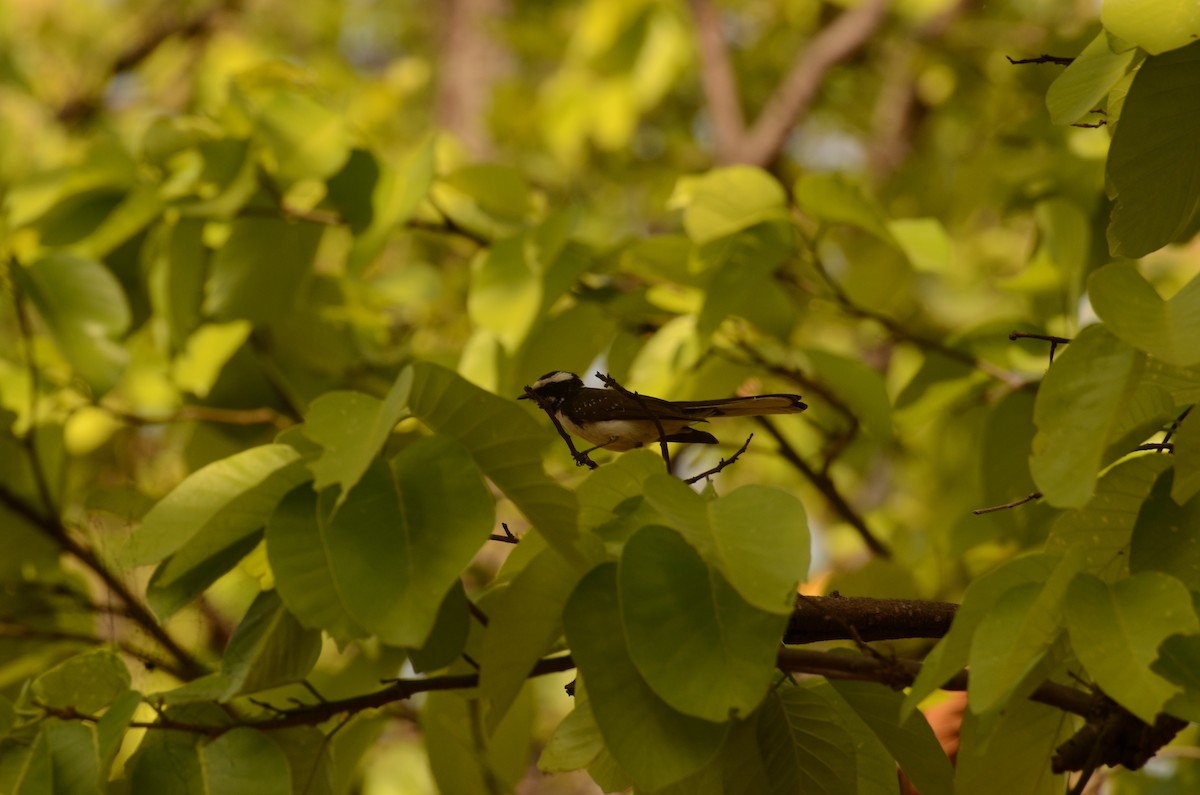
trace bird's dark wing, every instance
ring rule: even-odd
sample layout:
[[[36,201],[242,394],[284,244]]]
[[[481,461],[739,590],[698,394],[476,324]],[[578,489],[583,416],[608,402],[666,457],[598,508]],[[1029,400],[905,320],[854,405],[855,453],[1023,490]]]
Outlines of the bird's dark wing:
[[[687,427],[675,433],[665,436],[664,440],[668,442],[688,443],[697,444],[717,444],[718,440],[713,435],[695,428]]]
[[[685,401],[674,403],[675,407],[691,416],[755,416],[769,414],[783,414],[800,412],[806,409],[807,405],[803,403],[799,395],[789,394],[767,394],[763,395],[702,401]]]
[[[574,407],[578,413],[585,416],[593,406],[602,407],[603,418],[617,420],[652,420],[655,416],[660,420],[701,421],[706,417],[712,415],[711,411],[694,412],[679,408],[678,404],[658,398],[647,396],[634,397],[610,390],[584,388],[574,399]]]

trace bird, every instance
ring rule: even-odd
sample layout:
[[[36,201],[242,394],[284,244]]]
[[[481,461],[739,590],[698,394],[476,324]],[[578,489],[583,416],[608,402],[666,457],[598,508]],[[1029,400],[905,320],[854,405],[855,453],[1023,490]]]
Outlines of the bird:
[[[534,399],[567,430],[593,444],[594,448],[622,452],[659,442],[661,429],[661,441],[702,444],[717,444],[718,440],[712,434],[690,426],[711,418],[799,413],[808,407],[797,394],[775,394],[696,401],[671,401],[627,392],[623,390],[586,387],[578,374],[564,371],[551,371],[537,379],[519,399]]]

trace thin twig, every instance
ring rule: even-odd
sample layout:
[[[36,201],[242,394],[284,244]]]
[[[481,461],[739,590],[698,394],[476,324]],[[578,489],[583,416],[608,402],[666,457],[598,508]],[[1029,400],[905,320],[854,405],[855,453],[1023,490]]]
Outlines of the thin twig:
[[[1019,59],[1014,59],[1009,56],[1005,56],[1009,63],[1013,65],[1040,64],[1052,64],[1056,65],[1067,66],[1074,62],[1074,57],[1063,57],[1044,54],[1033,58]]]
[[[856,530],[866,545],[876,554],[886,559],[890,559],[892,555],[889,549],[870,531],[865,522],[843,497],[829,475],[818,472],[805,461],[770,421],[763,417],[754,418],[777,441],[779,454],[803,474],[826,499],[843,519]]]
[[[102,405],[104,410],[116,418],[133,425],[156,425],[195,421],[234,425],[270,424],[280,429],[284,429],[295,424],[295,420],[271,408],[265,407],[254,409],[230,409],[206,406],[193,405],[182,407],[173,413],[162,416],[149,416],[127,412]]]
[[[1027,503],[1035,501],[1042,498],[1043,494],[1041,492],[1035,491],[1024,497],[1004,504],[973,510],[973,515],[980,515],[997,512],[1014,508]]]
[[[490,540],[498,541],[511,544],[518,544],[520,539],[517,536],[513,534],[506,523],[501,523],[501,526],[504,532],[504,535],[496,534],[490,534]]]
[[[689,485],[716,474],[736,462],[741,455],[745,453],[754,435],[752,432],[748,437],[741,447],[728,459],[721,458],[717,465],[712,468],[683,481]]]

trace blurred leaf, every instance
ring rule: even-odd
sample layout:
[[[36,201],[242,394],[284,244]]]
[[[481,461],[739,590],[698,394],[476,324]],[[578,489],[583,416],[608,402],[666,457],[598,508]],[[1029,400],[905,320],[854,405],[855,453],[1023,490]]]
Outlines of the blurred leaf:
[[[696,321],[696,331],[702,339],[713,333],[725,318],[732,314],[738,314],[754,321],[757,307],[764,302],[763,296],[775,290],[771,280],[772,274],[792,254],[791,229],[784,224],[764,223],[727,236],[710,240],[698,247],[697,258],[703,268],[709,272],[703,307]]]
[[[1089,281],[1089,293],[1094,309],[1115,335],[1130,344],[1170,364],[1180,367],[1189,367],[1200,363],[1200,346],[1196,342],[1200,337],[1200,276],[1195,277],[1169,300],[1164,302],[1152,285],[1143,278],[1135,265],[1128,263],[1114,263],[1095,272]]]
[[[261,525],[230,539],[221,536],[202,534],[180,552],[164,560],[155,570],[146,586],[147,601],[158,618],[164,621],[199,597],[214,583],[236,566],[260,544],[263,533]]]
[[[200,325],[200,311],[209,255],[202,241],[203,223],[194,219],[180,219],[161,224],[151,234],[148,245],[149,257],[147,288],[155,315],[162,318],[169,330],[172,349],[179,349],[194,329]]]
[[[889,228],[887,219],[872,199],[868,197],[861,187],[840,174],[806,174],[799,179],[794,188],[796,203],[809,215],[822,222],[849,224],[873,235],[882,241],[895,245],[896,241]]]
[[[49,719],[43,726],[41,734],[44,738],[49,752],[53,781],[53,787],[45,791],[56,793],[61,792],[73,795],[100,795],[102,784],[107,781],[107,771],[101,770],[97,744],[96,728],[79,721]]]
[[[469,612],[468,599],[461,580],[453,584],[440,605],[434,625],[422,647],[409,649],[409,660],[415,672],[424,673],[447,667],[461,655],[465,646],[470,628],[471,617]],[[495,621],[496,614],[494,608],[490,613],[491,621]]]
[[[638,786],[652,791],[682,779],[704,767],[717,755],[727,726],[680,714],[671,708],[654,693],[636,669],[629,652],[620,615],[616,564],[601,564],[582,579],[569,600],[563,618],[572,653],[588,686],[593,713],[608,750]]]
[[[812,364],[814,373],[821,382],[831,387],[837,396],[863,425],[864,430],[876,439],[882,441],[892,438],[891,405],[884,380],[880,372],[857,360],[844,357],[826,351],[809,348],[804,350],[804,354]]]
[[[230,679],[230,687],[225,695],[226,699],[236,695],[259,692],[270,688],[304,679],[315,664],[321,650],[321,637],[318,632],[303,629],[292,614],[284,607],[276,590],[260,592],[234,631],[226,648],[221,671]]]
[[[191,474],[147,513],[140,526],[129,538],[121,552],[125,565],[136,566],[157,562],[189,545],[193,548],[187,558],[200,559],[262,527],[284,494],[308,478],[298,451],[289,446],[276,444],[252,448],[215,462]],[[175,566],[183,569],[182,561]]]
[[[222,324],[203,324],[188,337],[182,352],[172,364],[172,376],[180,389],[190,392],[200,398],[206,398],[224,366],[250,335],[253,327],[248,321],[240,320]]]
[[[1074,60],[1051,85],[1046,94],[1046,101],[1053,123],[1063,125],[1079,122],[1089,116],[1091,111],[1103,105],[1111,88],[1124,76],[1133,64],[1138,50],[1132,48],[1116,54],[1109,46],[1107,33],[1103,31],[1076,56]]]
[[[1151,54],[1157,54],[1186,45],[1200,37],[1200,13],[1189,0],[1104,0],[1101,9],[1101,20],[1108,31],[1137,45]]]
[[[562,719],[538,759],[538,769],[547,773],[567,772],[582,769],[592,762],[604,747],[603,740],[592,713],[586,690],[581,683],[577,683],[574,701],[574,709]]]
[[[1075,654],[1088,673],[1107,695],[1144,721],[1152,723],[1165,702],[1178,692],[1176,688],[1150,670],[1161,642],[1171,635],[1196,633],[1200,628],[1189,592],[1178,580],[1157,572],[1143,572],[1110,585],[1088,574],[1078,574],[1067,593],[1066,622]]]
[[[231,222],[231,233],[225,243],[212,258],[209,277],[205,285],[204,313],[222,322],[242,318],[258,323],[274,321],[294,310],[302,285],[309,275],[323,231],[319,224],[293,222],[270,218],[239,218]]]
[[[129,329],[131,318],[125,293],[112,273],[98,262],[71,253],[55,253],[38,260],[28,267],[12,267],[11,272],[18,287],[34,304],[63,355],[98,396],[108,392],[120,377],[128,356],[118,341]]]
[[[299,84],[300,80],[277,79],[266,73],[273,65],[245,73],[234,81],[232,95],[254,122],[256,139],[261,145],[268,170],[286,185],[305,179],[323,180],[337,172],[350,155],[349,135],[343,115],[287,83]]]
[[[490,164],[468,166],[442,177],[433,184],[431,192],[436,207],[456,225],[485,238],[493,239],[516,233],[529,219],[532,207],[532,195],[523,177],[514,168]]]
[[[1167,702],[1166,710],[1174,715],[1194,722],[1200,719],[1200,635],[1176,634],[1165,639],[1158,649],[1158,656],[1151,666],[1152,671],[1168,680],[1184,688],[1184,692],[1177,695]]]
[[[473,261],[471,287],[468,299],[468,310],[474,323],[493,332],[510,352],[515,352],[539,319],[538,310],[542,303],[543,281],[526,257],[527,235],[519,234],[496,243],[479,254]]]
[[[685,208],[683,224],[688,235],[696,244],[704,244],[771,220],[786,218],[786,195],[778,181],[762,169],[750,166],[731,166],[710,171],[701,176],[681,179],[671,200],[671,206]]]
[[[359,392],[332,391],[322,394],[311,403],[303,427],[303,434],[323,447],[322,454],[308,465],[314,475],[314,488],[320,491],[333,484],[339,485],[338,505],[343,502],[383,447],[396,424],[407,413],[407,403],[412,385],[412,371],[406,368],[395,380],[383,400]]]
[[[112,651],[97,649],[71,657],[42,674],[34,681],[33,692],[38,700],[52,708],[61,710],[74,709],[85,714],[93,714],[129,690],[131,682],[130,675],[123,661]]]
[[[1096,480],[1113,427],[1137,383],[1143,364],[1143,356],[1123,342],[1114,337],[1102,326],[1092,326],[1083,330],[1057,359],[1039,388],[1034,416],[1039,431],[1032,444],[1031,471],[1035,481],[1049,503],[1059,507],[1082,507],[1095,492]]]
[[[993,720],[980,718],[968,710],[964,715],[955,781],[955,792],[976,795],[1008,795],[1015,792],[1031,795],[1058,795],[1065,790],[1064,777],[1051,772],[1050,761],[1055,749],[1069,735],[1071,724],[1063,719],[1062,711],[1028,700],[1016,700]]]
[[[775,670],[774,660],[788,618],[751,607],[674,530],[652,526],[639,530],[624,546],[618,572],[621,612],[630,657],[647,684],[671,707],[691,716],[717,721],[749,715],[765,697]]]
[[[1136,259],[1173,242],[1185,242],[1195,233],[1200,217],[1200,161],[1191,156],[1194,141],[1200,138],[1200,93],[1193,90],[1200,75],[1200,41],[1147,59],[1138,71],[1121,110],[1121,121],[1114,132],[1107,162],[1107,178],[1117,198],[1108,231],[1111,254]],[[1145,4],[1145,0],[1123,0],[1130,6]],[[1182,4],[1189,0],[1166,0]],[[1149,20],[1158,15],[1148,14],[1144,18]]]
[[[918,271],[930,273],[943,273],[951,265],[953,245],[944,225],[937,218],[912,218],[887,221],[887,229],[914,268]]]
[[[374,162],[379,174],[371,185],[370,204],[370,220],[366,228],[356,234],[355,240],[347,259],[347,268],[351,273],[362,274],[381,252],[393,231],[412,217],[429,191],[434,179],[434,138],[430,135],[409,151],[397,162]],[[338,199],[332,180],[330,185],[331,199]]]

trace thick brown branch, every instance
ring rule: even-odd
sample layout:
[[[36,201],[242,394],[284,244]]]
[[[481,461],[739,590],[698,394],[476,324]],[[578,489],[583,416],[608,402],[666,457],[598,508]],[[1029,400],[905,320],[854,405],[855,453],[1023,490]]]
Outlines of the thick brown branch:
[[[798,598],[783,640],[785,644],[793,645],[840,639],[860,639],[864,641],[890,640],[908,638],[940,638],[946,634],[959,606],[952,603],[912,600],[832,596]]]

